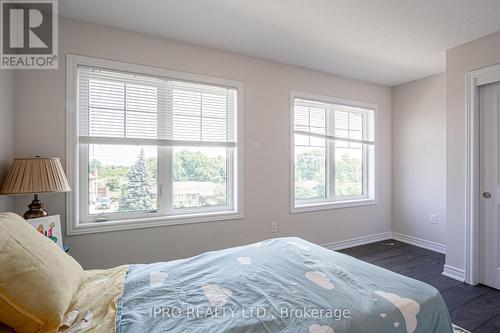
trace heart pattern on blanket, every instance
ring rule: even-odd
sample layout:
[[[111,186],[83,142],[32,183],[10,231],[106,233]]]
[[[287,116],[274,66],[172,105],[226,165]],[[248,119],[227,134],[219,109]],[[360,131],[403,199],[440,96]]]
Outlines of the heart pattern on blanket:
[[[251,265],[251,257],[237,257],[238,262],[243,265]]]
[[[394,322],[394,326],[395,328],[399,327],[400,323],[398,322]]]
[[[231,291],[225,288],[220,288],[218,285],[214,284],[210,284],[206,283],[208,284],[203,284],[202,287],[204,293],[208,300],[211,305],[216,307],[225,305],[228,301],[229,297],[233,294],[232,293]]]
[[[400,310],[404,318],[407,330],[408,333],[411,333],[415,331],[417,326],[417,320],[416,316],[420,310],[420,306],[415,300],[408,298],[403,298],[393,293],[388,293],[381,291],[375,291],[375,295],[376,294],[382,297],[391,303]]]
[[[325,325],[321,326],[317,324],[314,324],[309,327],[309,333],[334,333],[334,329],[329,326]]]
[[[380,313],[380,317],[383,318],[387,317],[386,316],[386,313]]]
[[[329,290],[334,289],[334,285],[330,280],[324,273],[317,271],[309,271],[305,273],[305,277],[314,283],[323,288]]]
[[[154,288],[162,286],[165,280],[168,276],[169,275],[165,272],[157,271],[159,272],[151,272],[150,275],[150,286]]]

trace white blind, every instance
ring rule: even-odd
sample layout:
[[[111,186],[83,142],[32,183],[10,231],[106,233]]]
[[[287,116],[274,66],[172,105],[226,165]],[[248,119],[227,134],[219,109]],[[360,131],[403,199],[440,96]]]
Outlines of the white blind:
[[[328,103],[314,101],[297,98],[294,101],[294,131],[298,139],[296,143],[300,145],[317,146],[324,146],[325,140],[332,140],[368,144],[374,144],[372,124],[373,124],[373,110],[364,108]]]
[[[78,67],[78,78],[79,142],[84,143],[160,145],[173,146],[177,145],[218,146],[234,147],[236,143],[237,93],[235,88],[180,81],[173,79],[134,74],[87,67]]]

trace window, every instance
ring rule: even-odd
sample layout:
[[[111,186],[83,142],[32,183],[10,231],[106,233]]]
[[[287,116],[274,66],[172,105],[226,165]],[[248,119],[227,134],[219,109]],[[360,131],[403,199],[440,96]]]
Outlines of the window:
[[[69,172],[73,185],[73,194],[70,201],[72,223],[69,230],[74,233],[141,227],[161,224],[225,219],[241,217],[239,206],[241,198],[239,169],[240,165],[241,147],[238,137],[238,95],[241,89],[241,83],[133,65],[76,56],[69,56],[68,69],[73,82],[69,92],[70,102],[69,134],[68,155],[72,156],[74,177]]]
[[[375,106],[363,103],[341,100],[329,97],[298,93],[292,92],[291,99],[292,107],[292,151],[292,212],[298,212],[312,210],[367,204],[373,203],[375,198],[374,173],[374,120]]]

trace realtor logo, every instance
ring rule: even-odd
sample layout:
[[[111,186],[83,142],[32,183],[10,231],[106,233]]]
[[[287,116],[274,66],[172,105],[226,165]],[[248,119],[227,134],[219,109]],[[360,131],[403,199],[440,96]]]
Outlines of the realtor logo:
[[[0,68],[5,69],[9,68],[14,69],[58,69],[57,52],[57,37],[58,19],[57,15],[58,5],[57,0],[47,0],[43,1],[27,0],[5,0],[0,2],[1,31],[0,35],[1,41]]]

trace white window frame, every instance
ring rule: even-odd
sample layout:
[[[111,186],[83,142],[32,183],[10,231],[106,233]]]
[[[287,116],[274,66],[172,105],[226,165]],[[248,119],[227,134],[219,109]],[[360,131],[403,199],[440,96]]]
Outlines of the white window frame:
[[[66,165],[67,175],[72,191],[67,194],[67,223],[66,234],[71,235],[113,231],[181,224],[243,219],[243,82],[234,80],[175,71],[159,68],[69,54],[67,54],[66,93]],[[217,207],[176,209],[176,215],[164,215],[167,209],[166,204],[173,194],[165,190],[161,184],[168,184],[168,188],[173,188],[173,181],[172,177],[160,175],[172,174],[168,171],[158,175],[158,211],[153,213],[120,213],[120,219],[115,220],[97,221],[94,215],[91,219],[84,207],[88,201],[85,197],[81,199],[81,194],[89,191],[81,191],[81,184],[89,183],[86,179],[80,178],[83,173],[80,168],[88,168],[88,150],[78,142],[78,110],[77,106],[78,94],[78,66],[93,67],[145,75],[188,81],[197,83],[217,85],[237,89],[237,137],[236,150],[228,149],[227,165],[230,169],[227,174],[234,176],[227,180],[228,193],[228,204],[224,211]],[[171,168],[166,159],[159,156],[158,163],[164,163],[164,167]],[[162,147],[158,150],[165,149],[173,149],[173,147]],[[173,154],[164,154],[165,157]]]
[[[377,104],[352,100],[329,96],[299,91],[291,90],[289,107],[290,111],[290,213],[296,213],[311,212],[315,211],[353,207],[372,205],[378,204],[376,169],[377,163],[376,133],[377,125]],[[369,152],[363,144],[364,161],[368,161],[368,164],[363,162],[363,179],[367,179],[363,183],[363,191],[364,195],[352,197],[334,198],[335,184],[331,176],[335,172],[329,171],[330,165],[334,165],[335,156],[333,152],[334,148],[333,141],[328,140],[325,147],[326,155],[326,166],[325,170],[326,184],[326,189],[327,193],[325,198],[301,200],[295,200],[295,114],[294,109],[295,103],[295,99],[302,99],[333,104],[363,108],[373,110],[373,151],[371,158],[368,159]],[[367,121],[366,116],[363,121]]]

